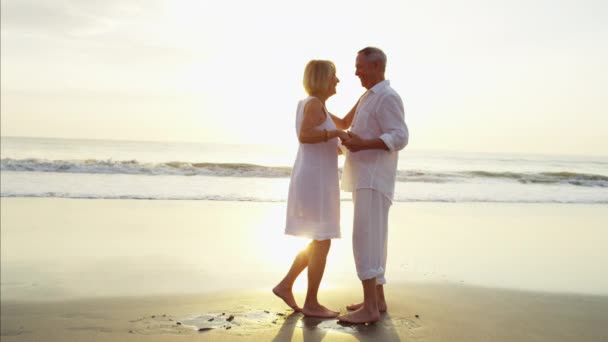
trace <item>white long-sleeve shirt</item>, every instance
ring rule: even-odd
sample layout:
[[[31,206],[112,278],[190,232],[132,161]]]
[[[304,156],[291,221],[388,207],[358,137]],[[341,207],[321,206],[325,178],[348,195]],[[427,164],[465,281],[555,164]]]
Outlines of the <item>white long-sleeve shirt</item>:
[[[357,107],[351,129],[352,132],[358,135],[363,139],[382,139],[390,151],[376,149],[372,150],[364,150],[357,152],[346,152],[341,184],[344,191],[351,192],[358,189],[366,188],[375,189],[392,201],[394,194],[394,190],[398,159],[398,151],[402,149],[408,144],[409,132],[404,119],[404,106],[400,97],[391,86],[387,79],[375,85],[364,94]]]

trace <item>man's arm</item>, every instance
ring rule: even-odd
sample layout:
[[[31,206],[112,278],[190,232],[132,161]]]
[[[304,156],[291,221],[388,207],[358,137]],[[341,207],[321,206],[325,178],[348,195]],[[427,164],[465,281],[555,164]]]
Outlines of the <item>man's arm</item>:
[[[378,120],[382,133],[380,137],[373,139],[363,139],[349,131],[351,138],[343,143],[351,152],[355,152],[363,150],[373,149],[377,149],[389,151],[398,151],[402,149],[407,145],[409,138],[409,133],[404,120],[404,111],[402,102],[398,96],[389,96],[381,102],[378,110],[376,119]]]
[[[390,151],[398,151],[404,148],[409,143],[409,131],[404,119],[404,106],[399,96],[395,94],[387,96],[380,105],[377,115],[377,119],[382,131],[382,135],[379,137],[385,144]]]
[[[375,149],[386,150],[388,151],[389,149],[383,140],[379,138],[373,139],[363,139],[354,133],[350,132],[348,133],[350,138],[342,142],[343,145],[347,147],[349,151],[353,152],[357,152],[362,150]]]

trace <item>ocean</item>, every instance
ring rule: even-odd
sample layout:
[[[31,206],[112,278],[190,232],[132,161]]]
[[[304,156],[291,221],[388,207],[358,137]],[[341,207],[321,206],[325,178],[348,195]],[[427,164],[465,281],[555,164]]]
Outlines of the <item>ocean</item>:
[[[151,142],[39,138],[1,137],[1,173],[2,179],[0,193],[1,197],[49,197],[102,199],[199,200],[273,202],[286,201],[290,174],[297,146],[236,145],[174,142]],[[400,152],[395,198],[396,202],[500,202],[523,203],[573,203],[608,204],[608,157],[583,157],[548,155],[465,153],[433,151],[411,151],[407,148]],[[342,192],[343,201],[350,201],[350,194]],[[345,161],[340,157],[340,167]]]
[[[216,144],[173,142],[149,142],[46,138],[1,137],[1,178],[0,197],[48,197],[98,199],[193,200],[270,202],[286,201],[289,178],[297,147],[296,143],[281,146]],[[406,147],[400,154],[394,202],[480,202],[608,204],[608,156],[579,156],[472,153],[410,150]],[[350,194],[342,192],[342,201],[350,201]],[[339,166],[345,161],[340,156]]]

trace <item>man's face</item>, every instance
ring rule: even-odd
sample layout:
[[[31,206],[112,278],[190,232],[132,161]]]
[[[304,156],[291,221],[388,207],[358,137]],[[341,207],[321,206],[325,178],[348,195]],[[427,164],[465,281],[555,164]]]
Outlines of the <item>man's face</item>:
[[[370,63],[367,59],[363,54],[358,54],[356,60],[356,66],[355,64],[356,70],[355,75],[359,77],[361,82],[361,85],[367,89],[368,89],[372,86],[371,82],[375,79],[375,63]]]

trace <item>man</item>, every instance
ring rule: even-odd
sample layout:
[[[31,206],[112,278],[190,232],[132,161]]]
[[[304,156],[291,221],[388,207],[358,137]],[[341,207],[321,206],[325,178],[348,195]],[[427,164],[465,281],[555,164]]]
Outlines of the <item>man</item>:
[[[387,250],[388,212],[393,198],[399,150],[403,149],[408,143],[409,133],[404,120],[404,108],[401,98],[390,86],[389,80],[385,80],[386,56],[382,50],[374,47],[367,47],[358,52],[356,60],[356,74],[367,91],[361,98],[354,111],[344,118],[344,122],[352,122],[349,138],[342,142],[349,151],[346,156],[342,180],[342,189],[353,193],[354,216],[353,225],[353,250],[358,276],[363,283],[363,303],[350,305],[346,308],[353,311],[338,317],[340,321],[351,323],[370,323],[378,321],[381,313],[387,310],[384,291]]]

